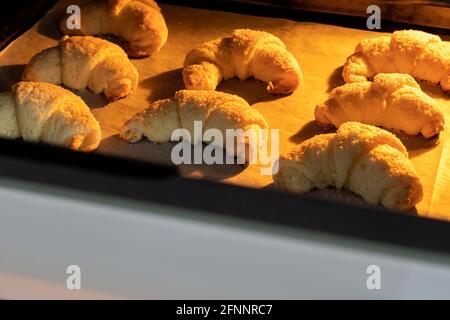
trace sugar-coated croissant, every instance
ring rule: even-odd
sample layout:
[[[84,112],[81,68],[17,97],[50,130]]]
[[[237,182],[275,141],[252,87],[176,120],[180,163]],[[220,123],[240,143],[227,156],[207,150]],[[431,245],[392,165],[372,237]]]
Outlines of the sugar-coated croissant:
[[[108,41],[93,37],[87,36],[73,36],[75,37],[64,36],[61,40],[58,46],[46,49],[34,56],[27,65],[22,76],[22,80],[27,81],[49,82],[55,84],[63,84],[68,87],[78,90],[88,88],[97,94],[104,93],[109,100],[115,100],[124,97],[137,87],[138,79],[138,72],[125,53],[120,47]]]
[[[244,130],[251,129],[257,131],[255,135],[260,135],[260,130],[268,127],[265,119],[259,112],[249,106],[247,102],[238,96],[215,91],[195,90],[180,90],[175,94],[174,98],[156,101],[143,111],[137,114],[127,121],[121,130],[120,137],[129,142],[136,142],[140,140],[145,136],[151,141],[160,143],[171,141],[171,136],[174,130],[181,128],[187,129],[190,134],[192,145],[200,141],[196,137],[194,121],[201,121],[203,130],[216,129],[220,131],[224,138],[227,129],[240,129]],[[223,148],[226,146],[226,138],[222,142],[216,141],[211,142],[216,146]]]
[[[81,29],[68,30],[66,18],[60,22],[60,29],[64,34],[73,35],[93,35],[102,34],[107,35],[112,34],[126,41],[123,46],[128,55],[135,58],[150,56],[156,53],[163,47],[167,40],[168,34],[168,30],[163,16],[159,7],[155,1],[151,0],[99,0],[81,6]]]
[[[406,74],[399,74],[395,73],[385,74],[375,75],[373,83],[368,81],[346,84],[336,88],[330,93],[328,100],[315,107],[315,119],[322,125],[332,125],[337,127],[348,121],[355,121],[404,132],[411,135],[416,135],[420,133],[427,139],[440,133],[444,128],[444,117],[432,98],[421,91],[420,87],[412,77]]]
[[[40,142],[81,151],[91,151],[97,148],[101,139],[101,133],[99,124],[81,98],[66,89],[52,84],[39,82],[19,82],[12,87],[12,91],[0,94],[0,137],[4,138],[15,139],[22,137],[25,141],[34,142]]]
[[[392,35],[372,38],[364,40],[358,44],[353,55],[348,58],[343,69],[343,77],[346,82],[352,82],[365,81],[370,78],[379,73],[406,73],[420,80],[424,80],[434,84],[440,84],[444,91],[450,90],[450,45],[442,41],[439,36],[434,35],[420,31],[412,30],[395,31]]]
[[[237,76],[241,80],[253,77],[264,82],[268,83],[267,90],[272,94],[288,94],[297,89],[303,76],[297,61],[278,37],[266,32],[243,29],[236,29],[230,37],[226,37],[206,42],[189,52],[185,59],[183,73],[183,77],[186,88],[190,89],[215,90],[218,84],[224,79],[229,79]]]
[[[322,189],[327,187],[346,188],[357,194],[361,195],[366,201],[372,204],[379,204],[392,209],[405,210],[411,208],[421,201],[423,194],[422,186],[414,168],[408,158],[408,154],[401,141],[392,134],[380,128],[356,122],[347,122],[339,127],[337,133],[325,134],[318,135],[296,146],[293,150],[279,158],[279,171],[274,176],[274,182],[277,187],[293,192],[304,193],[316,188]]]

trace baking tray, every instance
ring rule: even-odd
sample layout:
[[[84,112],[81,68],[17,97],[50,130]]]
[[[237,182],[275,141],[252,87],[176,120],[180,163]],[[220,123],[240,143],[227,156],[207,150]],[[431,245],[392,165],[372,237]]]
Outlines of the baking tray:
[[[95,154],[79,154],[42,145],[31,145],[18,141],[2,141],[2,159],[7,162],[0,169],[1,175],[93,191],[199,209],[268,222],[314,229],[402,244],[447,251],[450,242],[446,241],[449,225],[438,221],[421,219],[413,215],[447,218],[446,205],[435,198],[436,186],[445,192],[447,180],[441,170],[447,141],[445,133],[438,141],[402,137],[425,185],[425,198],[415,212],[404,214],[391,213],[378,207],[368,207],[355,196],[333,192],[316,192],[306,196],[293,196],[272,191],[271,176],[261,176],[257,166],[215,166],[189,165],[169,169],[171,144],[156,145],[145,141],[131,146],[117,138],[117,132],[125,120],[154,100],[172,96],[175,91],[183,88],[180,70],[185,54],[193,45],[231,33],[234,28],[243,27],[266,30],[281,37],[299,60],[305,75],[303,86],[291,96],[275,97],[267,95],[264,85],[253,80],[242,82],[233,79],[220,84],[219,90],[240,95],[266,116],[272,127],[281,129],[281,152],[321,131],[313,121],[313,107],[325,99],[328,91],[343,82],[340,76],[342,64],[359,41],[377,33],[316,22],[322,20],[320,15],[315,17],[316,23],[264,17],[265,13],[251,8],[253,16],[163,4],[162,8],[170,31],[169,41],[160,53],[150,58],[132,61],[140,72],[140,88],[127,98],[109,104],[101,97],[86,91],[78,93],[85,99],[102,126],[103,140]],[[68,2],[61,1],[30,29],[10,43],[0,54],[0,90],[7,90],[10,85],[18,80],[25,64],[37,52],[56,43],[61,35],[57,29],[57,22],[63,14]],[[398,229],[409,228],[425,231],[429,230],[431,238],[418,239],[413,236],[398,235]],[[448,101],[436,87],[424,85],[424,90],[435,97],[444,110]],[[63,177],[56,174],[39,174],[30,168],[45,166],[48,173],[63,170]],[[333,50],[324,48],[323,43],[333,43]],[[357,24],[357,20],[352,19],[350,24]],[[202,178],[197,181],[189,178]],[[229,185],[215,183],[224,182]]]

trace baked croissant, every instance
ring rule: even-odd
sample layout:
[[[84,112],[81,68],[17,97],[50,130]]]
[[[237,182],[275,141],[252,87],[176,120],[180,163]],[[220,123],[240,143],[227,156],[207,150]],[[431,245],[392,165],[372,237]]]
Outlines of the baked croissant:
[[[60,29],[64,34],[73,35],[81,35],[112,34],[126,41],[124,45],[124,49],[130,57],[138,58],[145,57],[155,54],[163,47],[167,40],[168,34],[168,30],[163,16],[159,7],[155,1],[151,0],[102,0],[89,3],[81,7],[81,29],[68,30],[67,26],[67,22],[64,18],[60,24]]]
[[[27,81],[32,81],[47,82],[55,84],[63,84],[68,87],[79,90],[87,87],[97,94],[104,93],[108,100],[115,100],[124,97],[137,87],[138,79],[138,72],[125,53],[120,47],[108,41],[93,37],[88,36],[82,37],[77,36],[71,37],[65,36],[61,40],[58,46],[46,49],[34,56],[27,65],[22,76],[22,80]]]
[[[244,130],[251,129],[255,130],[259,140],[260,134],[260,130],[268,127],[265,119],[259,112],[249,106],[245,100],[235,95],[212,91],[194,90],[179,90],[172,99],[159,100],[153,103],[142,112],[138,113],[125,123],[120,133],[120,137],[125,140],[133,143],[141,140],[143,136],[147,137],[150,141],[159,143],[171,141],[171,136],[174,130],[181,128],[187,129],[190,134],[190,141],[193,145],[200,141],[194,131],[194,121],[201,121],[203,130],[214,129],[218,129],[226,138],[226,129],[240,129]],[[216,146],[225,148],[226,144],[225,137],[222,142],[216,141],[211,142]]]
[[[316,188],[322,189],[330,186],[338,188],[346,188],[362,197],[371,204],[381,204],[390,209],[406,210],[416,205],[422,199],[423,193],[422,186],[414,168],[408,158],[408,154],[401,141],[392,134],[376,127],[356,122],[347,122],[339,127],[337,133],[325,134],[318,135],[296,146],[293,150],[279,158],[279,171],[274,177],[274,182],[277,187],[293,192],[304,193]]]
[[[97,148],[101,139],[101,133],[99,124],[81,98],[66,89],[52,84],[39,82],[20,82],[12,86],[12,91],[0,94],[0,138],[16,139],[22,137],[25,141],[34,142],[40,142],[81,151],[91,151]]]
[[[233,32],[231,37],[226,37],[206,42],[189,52],[185,59],[183,73],[184,82],[187,89],[214,90],[223,79],[229,79],[237,76],[241,80],[253,77],[264,82],[268,83],[267,90],[272,94],[288,94],[297,89],[303,76],[300,68],[295,58],[286,48],[283,42],[278,38],[270,33],[245,29],[238,29]]]
[[[439,36],[434,35],[420,31],[411,30],[395,31],[391,36],[384,36],[364,40],[358,44],[353,55],[348,58],[343,68],[343,77],[346,82],[352,82],[365,81],[370,78],[379,73],[406,73],[418,79],[427,81],[434,84],[440,84],[444,91],[450,90],[450,45],[442,41]]]
[[[421,91],[420,87],[412,77],[406,74],[377,74],[372,82],[367,81],[348,84],[335,88],[330,94],[328,100],[315,107],[315,117],[317,122],[322,125],[331,125],[338,127],[343,123],[349,121],[356,121],[389,129],[400,130],[410,135],[416,135],[420,133],[426,138],[430,138],[440,133],[444,128],[444,117],[432,98]]]

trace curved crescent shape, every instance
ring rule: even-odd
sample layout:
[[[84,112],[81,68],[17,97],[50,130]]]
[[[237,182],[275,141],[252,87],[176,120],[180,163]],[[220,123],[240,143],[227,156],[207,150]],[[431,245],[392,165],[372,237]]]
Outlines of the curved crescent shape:
[[[49,83],[35,82],[19,82],[13,86],[11,92],[0,94],[0,137],[14,139],[21,138],[30,142],[41,142],[80,151],[91,151],[97,148],[101,139],[101,133],[99,124],[81,98],[66,89]]]
[[[426,138],[434,137],[444,130],[444,117],[433,99],[424,93],[414,79],[410,75],[393,73],[375,75],[373,83],[368,81],[346,84],[336,88],[330,93],[328,100],[315,107],[315,118],[318,123],[326,126],[331,125],[337,127],[348,121],[355,121],[398,131],[402,131],[410,135],[422,134]]]
[[[97,94],[104,93],[108,100],[115,100],[124,97],[136,89],[138,82],[138,72],[125,53],[120,47],[108,41],[93,37],[87,36],[82,37],[76,36],[73,37],[65,36],[61,40],[58,46],[43,50],[32,58],[26,67],[22,76],[22,80],[26,81],[47,82],[55,84],[63,84],[68,87],[78,90],[88,88]]]
[[[135,58],[140,58],[153,55],[159,51],[167,41],[168,31],[164,18],[159,7],[155,1],[151,0],[105,0],[91,2],[81,7],[82,16],[80,29],[70,30],[67,27],[67,22],[64,18],[60,24],[60,28],[63,33],[69,35],[95,35],[99,34],[106,35],[111,34],[117,36],[125,41],[123,47],[129,56]]]
[[[184,82],[187,89],[204,90],[215,90],[218,84],[224,79],[229,79],[237,76],[241,81],[251,77],[267,83],[267,90],[272,94],[290,94],[298,88],[303,77],[301,70],[296,59],[286,48],[283,42],[278,38],[270,33],[245,29],[236,29],[230,37],[220,38],[212,41],[206,42],[189,52],[185,59],[183,73]]]
[[[450,44],[446,42],[441,41],[440,37],[420,31],[411,30],[395,31],[392,35],[373,38],[364,40],[358,44],[353,55],[349,57],[344,65],[342,75],[346,83],[365,81],[379,73],[405,73],[410,75],[417,79],[440,85],[444,91],[450,90]]]
[[[302,143],[286,154],[279,157],[279,171],[274,177],[274,182],[277,187],[291,192],[304,193],[316,188],[322,189],[328,187],[345,188],[361,196],[368,202],[372,204],[380,204],[388,208],[400,210],[406,210],[416,205],[423,198],[423,188],[414,168],[408,158],[407,152],[401,141],[392,134],[382,129],[356,122],[348,122],[340,126],[336,133],[318,135]]]

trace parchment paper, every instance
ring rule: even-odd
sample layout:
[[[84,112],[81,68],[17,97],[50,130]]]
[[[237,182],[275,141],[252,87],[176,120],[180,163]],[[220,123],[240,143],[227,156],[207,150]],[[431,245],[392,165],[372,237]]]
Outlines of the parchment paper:
[[[180,69],[186,53],[195,46],[209,40],[228,35],[236,28],[249,28],[268,31],[280,37],[298,60],[304,73],[304,80],[300,88],[290,96],[275,97],[268,94],[263,83],[250,79],[244,82],[234,79],[226,81],[219,85],[218,90],[239,95],[264,115],[271,127],[280,129],[280,153],[288,150],[306,139],[323,132],[315,123],[313,111],[315,106],[326,99],[328,91],[344,83],[341,76],[342,66],[346,59],[354,50],[356,44],[365,38],[378,36],[380,33],[321,24],[253,16],[166,5],[161,5],[169,30],[169,40],[161,52],[152,57],[133,61],[140,74],[139,89],[124,99],[108,104],[105,99],[86,90],[77,93],[84,99],[101,125],[103,140],[97,152],[159,163],[171,164],[170,151],[174,144],[153,144],[145,141],[132,145],[120,140],[117,134],[124,122],[137,112],[145,108],[149,103],[159,99],[171,97],[176,91],[184,88]],[[412,161],[415,166],[424,186],[424,199],[413,212],[423,216],[450,219],[450,195],[446,195],[450,187],[450,174],[446,170],[450,164],[449,147],[450,101],[437,86],[421,84],[424,91],[435,99],[446,116],[446,128],[438,140],[427,141],[421,137],[400,137],[407,147]],[[0,91],[6,91],[14,83],[18,81],[25,65],[33,55],[45,48],[56,45],[58,39],[62,36],[57,27],[59,19],[64,16],[65,8],[70,4],[84,2],[71,0],[60,2],[36,25],[8,46],[0,55]],[[178,169],[183,176],[208,179],[257,188],[271,188],[272,180],[270,176],[261,175],[257,165],[182,165]],[[322,191],[313,193],[317,196],[358,203],[362,203],[361,199],[346,192]]]

